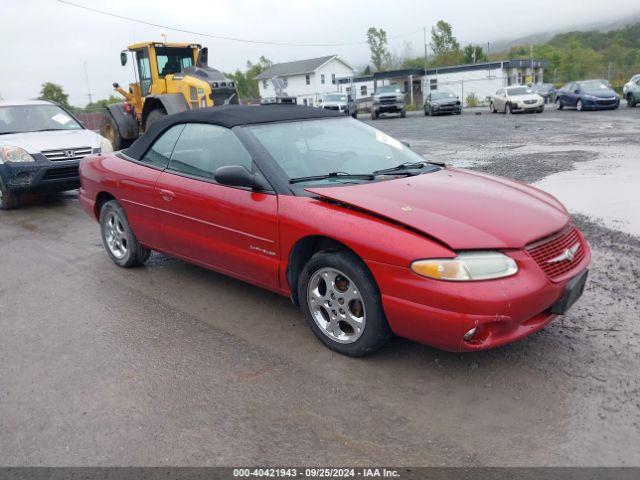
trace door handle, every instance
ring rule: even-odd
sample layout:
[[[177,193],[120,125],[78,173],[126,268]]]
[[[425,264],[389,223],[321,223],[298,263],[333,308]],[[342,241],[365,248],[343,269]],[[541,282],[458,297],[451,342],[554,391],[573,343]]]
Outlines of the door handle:
[[[165,201],[170,202],[175,198],[175,193],[171,191],[163,189],[159,190],[160,195]]]

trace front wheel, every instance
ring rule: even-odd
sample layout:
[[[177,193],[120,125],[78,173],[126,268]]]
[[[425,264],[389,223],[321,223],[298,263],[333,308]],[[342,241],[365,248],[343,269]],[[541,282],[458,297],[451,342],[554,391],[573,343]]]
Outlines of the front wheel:
[[[578,99],[576,105],[577,112],[578,111],[583,111],[583,104],[582,100]]]
[[[148,114],[145,125],[145,131],[146,131],[150,128],[152,124],[163,118],[167,115],[167,113],[164,109],[160,108],[157,109],[152,111]]]
[[[371,120],[375,120],[378,119],[378,113],[374,110],[372,108],[371,113]]]
[[[4,184],[0,178],[0,210],[8,210],[16,208],[19,206],[19,195],[15,193],[10,191]]]
[[[494,104],[492,101],[490,104],[490,109],[491,113],[497,113],[497,109],[496,109]]]
[[[104,247],[111,258],[117,265],[126,268],[137,266],[144,264],[151,254],[150,250],[140,245],[129,224],[126,215],[124,211],[117,201],[112,200],[105,203],[101,209],[100,216],[101,235]]]
[[[342,354],[355,357],[363,356],[380,348],[390,339],[391,333],[383,311],[380,292],[371,274],[361,260],[351,252],[340,251],[336,252],[319,252],[308,261],[300,275],[297,288],[301,307],[313,332],[322,343],[329,348]]]
[[[555,106],[557,110],[562,110],[563,108],[563,106],[559,97],[555,99]]]
[[[405,118],[406,116],[406,110],[403,109],[400,114],[401,118]]]
[[[628,107],[632,108],[636,106],[636,100],[634,94],[631,92],[627,94],[627,99],[626,97]]]
[[[354,110],[354,111],[351,115],[352,118],[357,119],[357,114],[358,116],[357,110]]]
[[[538,113],[543,113],[544,109],[544,105],[540,107],[535,111]]]

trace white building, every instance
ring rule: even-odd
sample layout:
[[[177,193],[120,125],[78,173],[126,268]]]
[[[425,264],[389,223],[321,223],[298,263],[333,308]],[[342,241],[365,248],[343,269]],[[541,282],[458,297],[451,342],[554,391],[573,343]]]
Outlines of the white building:
[[[283,80],[285,84],[285,90],[288,95],[296,97],[298,105],[308,105],[315,106],[324,94],[338,92],[338,81],[342,78],[349,78],[354,76],[354,69],[336,55],[276,64],[255,77],[259,84],[259,91],[261,98],[271,98],[277,96],[271,81],[274,76]]]

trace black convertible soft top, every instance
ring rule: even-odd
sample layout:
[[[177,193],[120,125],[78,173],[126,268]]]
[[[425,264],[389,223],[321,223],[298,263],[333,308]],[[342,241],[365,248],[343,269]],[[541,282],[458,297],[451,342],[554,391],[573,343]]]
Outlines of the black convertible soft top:
[[[159,135],[175,124],[188,123],[208,123],[228,128],[232,128],[236,126],[288,121],[303,120],[338,117],[344,117],[344,114],[334,111],[316,108],[301,106],[276,104],[278,105],[250,106],[231,105],[196,109],[168,116],[154,123],[147,132],[134,142],[124,153],[134,159],[140,159]]]

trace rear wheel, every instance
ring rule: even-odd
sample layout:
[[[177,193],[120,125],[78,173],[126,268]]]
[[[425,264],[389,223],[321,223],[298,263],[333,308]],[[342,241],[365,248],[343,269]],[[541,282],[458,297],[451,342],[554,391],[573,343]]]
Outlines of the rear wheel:
[[[129,225],[124,211],[116,200],[112,200],[105,203],[101,208],[100,217],[101,234],[104,247],[111,258],[117,265],[126,268],[137,266],[144,264],[149,257],[151,252],[150,250],[140,245]]]
[[[386,320],[382,306],[380,292],[372,276],[360,259],[350,252],[318,252],[308,261],[300,275],[298,283],[298,297],[310,327],[319,340],[329,348],[344,355],[358,357],[373,352],[385,344],[391,336],[391,331]]]
[[[8,210],[13,209],[19,206],[19,196],[15,193],[10,191],[4,184],[0,178],[0,210]]]
[[[119,151],[128,146],[128,141],[122,138],[119,132],[116,122],[110,114],[106,114],[104,122],[101,128],[101,135],[111,142],[114,151]]]

